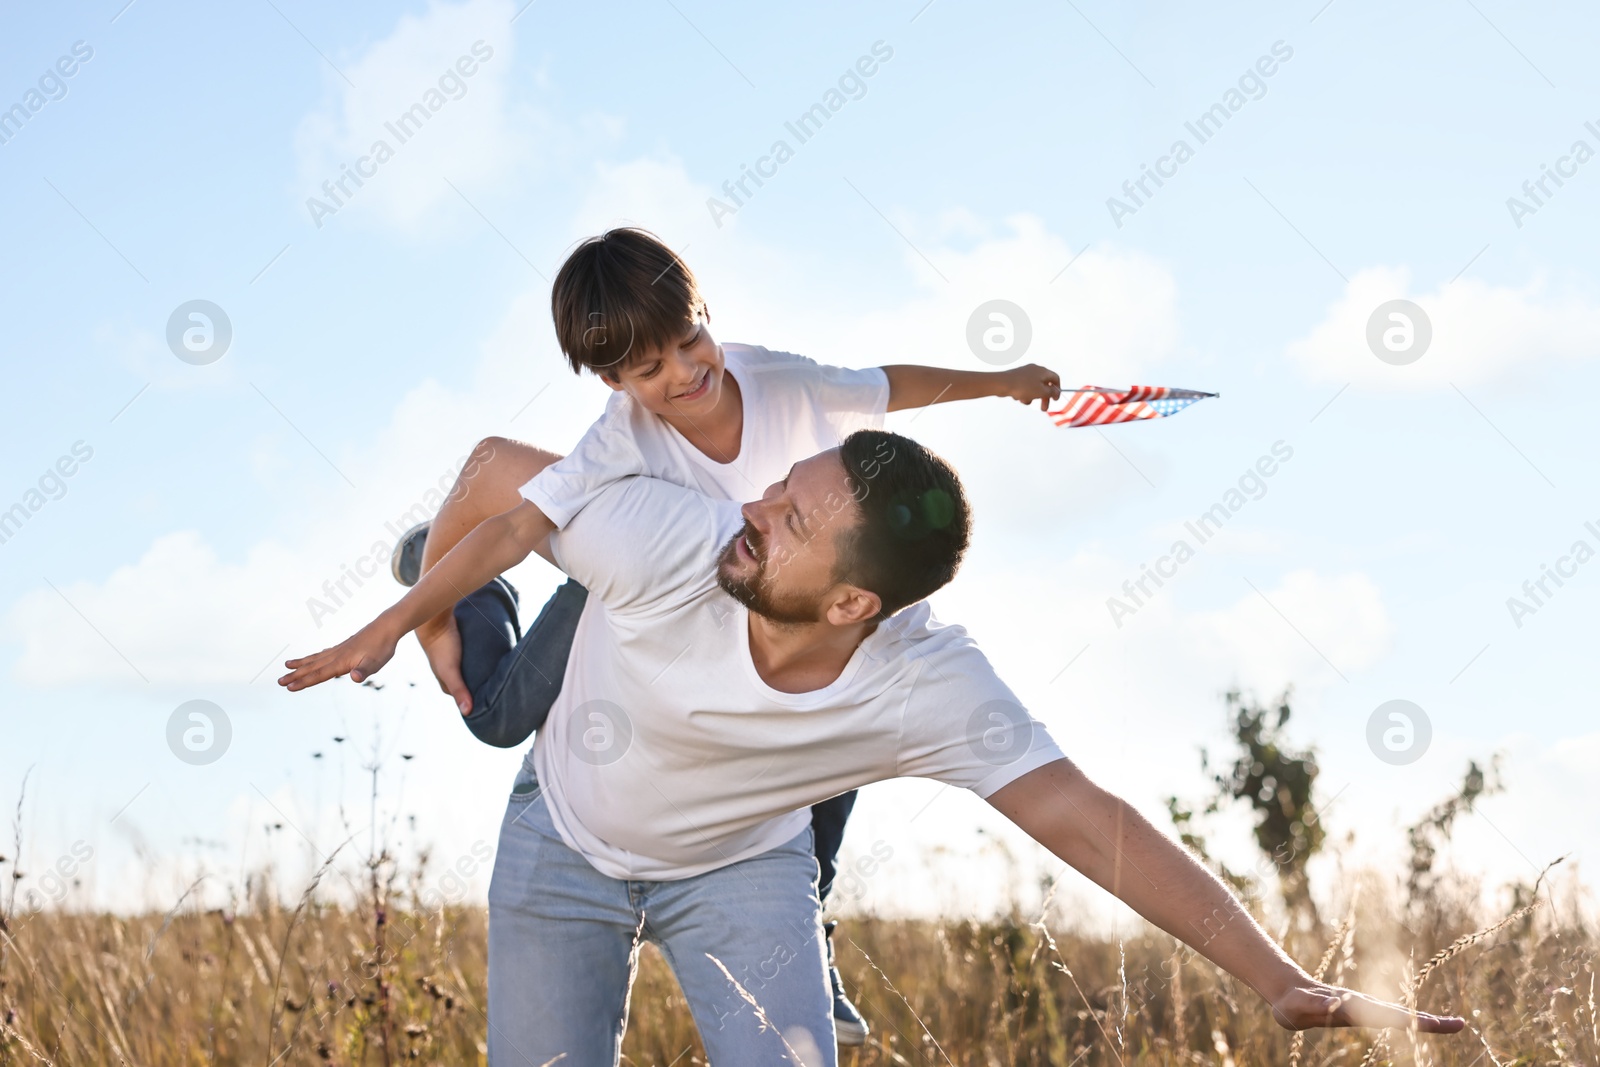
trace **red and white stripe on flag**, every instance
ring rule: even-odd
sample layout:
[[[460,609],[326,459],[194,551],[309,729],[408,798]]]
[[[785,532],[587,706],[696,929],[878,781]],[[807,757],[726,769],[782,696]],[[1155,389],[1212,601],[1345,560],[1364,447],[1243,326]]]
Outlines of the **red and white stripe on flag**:
[[[1081,389],[1064,394],[1065,403],[1062,408],[1047,412],[1058,426],[1080,427],[1104,425],[1166,417],[1201,399],[1217,395],[1193,390],[1150,386],[1132,386],[1125,390],[1086,386]]]

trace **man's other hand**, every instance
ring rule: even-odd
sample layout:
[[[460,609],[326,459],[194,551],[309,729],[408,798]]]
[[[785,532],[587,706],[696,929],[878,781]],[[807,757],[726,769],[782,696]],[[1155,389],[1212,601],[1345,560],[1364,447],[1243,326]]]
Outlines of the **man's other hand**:
[[[1273,1016],[1281,1026],[1291,1030],[1349,1027],[1416,1029],[1420,1033],[1453,1034],[1465,1028],[1465,1019],[1453,1016],[1439,1016],[1409,1010],[1400,1005],[1379,1000],[1356,991],[1315,981],[1310,981],[1290,989],[1272,1001]]]
[[[288,660],[285,665],[291,672],[279,678],[278,683],[292,691],[298,691],[347,674],[356,682],[362,682],[383,667],[393,656],[397,641],[380,618],[339,644],[310,656]]]

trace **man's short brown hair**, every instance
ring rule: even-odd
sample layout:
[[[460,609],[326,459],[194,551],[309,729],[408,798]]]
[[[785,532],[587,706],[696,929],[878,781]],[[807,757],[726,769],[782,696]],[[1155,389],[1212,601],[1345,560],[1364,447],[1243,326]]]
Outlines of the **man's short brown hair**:
[[[692,323],[705,312],[705,304],[692,271],[662,242],[646,230],[624,226],[584,240],[564,262],[552,286],[552,311],[559,346],[576,374],[586,369],[610,375],[643,352],[679,344]]]
[[[860,517],[854,526],[837,534],[836,580],[848,581],[876,594],[881,602],[881,619],[927,597],[953,579],[969,545],[971,525],[970,508],[959,476],[947,462],[914,440],[883,430],[859,430],[846,437],[838,451]]]

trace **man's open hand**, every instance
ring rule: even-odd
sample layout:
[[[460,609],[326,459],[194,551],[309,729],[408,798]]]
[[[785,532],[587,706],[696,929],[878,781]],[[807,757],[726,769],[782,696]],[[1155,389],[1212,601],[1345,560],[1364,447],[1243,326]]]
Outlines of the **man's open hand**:
[[[1060,377],[1057,373],[1039,365],[1030,364],[1002,372],[1001,388],[998,395],[1010,397],[1026,405],[1038,401],[1042,410],[1047,410],[1050,402],[1059,398],[1061,393]]]
[[[1465,1019],[1452,1016],[1437,1016],[1421,1012],[1413,1012],[1397,1004],[1382,1001],[1349,989],[1309,980],[1304,984],[1290,989],[1271,1003],[1274,1017],[1281,1026],[1291,1030],[1346,1027],[1389,1028],[1413,1028],[1422,1033],[1453,1034],[1465,1028]]]
[[[310,656],[289,660],[285,664],[291,672],[279,678],[279,684],[293,691],[304,689],[330,679],[348,674],[356,682],[364,681],[388,662],[394,654],[397,640],[379,620],[366,626],[340,644]]]

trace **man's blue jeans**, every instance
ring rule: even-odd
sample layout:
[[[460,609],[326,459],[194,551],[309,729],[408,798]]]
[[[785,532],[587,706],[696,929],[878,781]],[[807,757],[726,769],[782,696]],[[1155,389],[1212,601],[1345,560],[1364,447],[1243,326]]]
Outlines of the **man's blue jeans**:
[[[521,771],[503,821],[489,897],[488,1051],[490,1067],[539,1067],[558,1060],[562,1067],[614,1067],[619,1060],[639,942],[657,944],[681,986],[713,1067],[759,1067],[782,1064],[836,1066],[836,1051],[811,829],[768,852],[697,877],[674,881],[627,881],[603,876],[558,836],[532,771]]]

